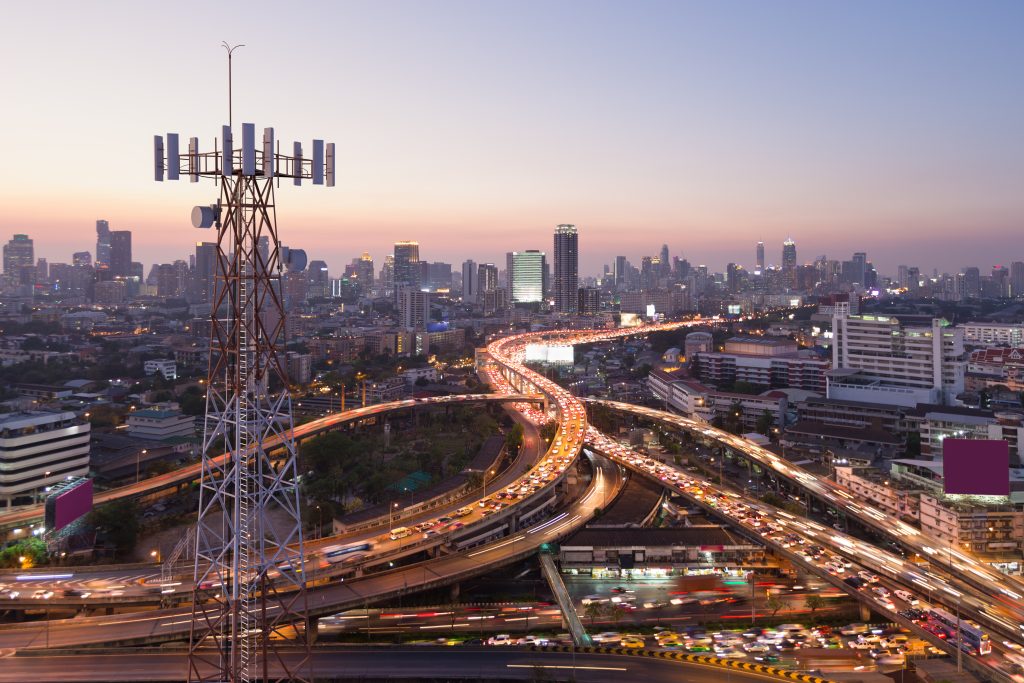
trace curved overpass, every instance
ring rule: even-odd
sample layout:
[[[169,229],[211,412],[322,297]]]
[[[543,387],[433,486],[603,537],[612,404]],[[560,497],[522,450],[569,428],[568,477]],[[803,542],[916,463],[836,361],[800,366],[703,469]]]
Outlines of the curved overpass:
[[[470,403],[534,403],[543,402],[544,398],[535,394],[504,395],[486,394],[464,394],[460,395],[421,399],[409,399],[367,406],[327,416],[293,428],[293,435],[298,443],[359,420],[379,416],[393,411],[431,405],[446,405]],[[197,462],[170,472],[95,494],[93,503],[97,505],[124,498],[140,497],[159,490],[195,481],[201,476],[202,462]],[[25,507],[0,515],[0,528],[8,528],[26,525],[43,519],[43,504]],[[280,440],[275,437],[270,444],[270,448],[274,448]],[[222,463],[226,455],[220,455],[215,460],[218,464]]]
[[[833,506],[927,560],[936,572],[950,572],[956,580],[982,595],[988,595],[996,608],[1015,620],[1015,624],[1001,624],[995,628],[1001,631],[1009,630],[1015,638],[1024,640],[1024,589],[1018,580],[996,570],[965,552],[923,532],[900,519],[875,507],[831,479],[816,476],[801,467],[746,439],[703,422],[660,410],[618,402],[593,399],[590,403],[649,420],[662,425],[682,429],[730,449],[784,478],[825,503]]]

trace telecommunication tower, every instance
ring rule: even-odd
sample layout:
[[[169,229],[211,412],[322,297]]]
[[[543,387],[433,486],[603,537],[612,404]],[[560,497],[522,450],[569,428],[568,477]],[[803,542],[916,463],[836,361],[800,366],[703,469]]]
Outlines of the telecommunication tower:
[[[220,187],[216,204],[194,207],[191,220],[197,228],[217,230],[199,512],[195,535],[194,593],[188,667],[189,682],[310,681],[301,509],[285,348],[285,313],[282,287],[283,273],[305,269],[305,253],[280,246],[276,224],[275,183],[290,179],[296,186],[309,179],[314,185],[335,185],[334,145],[313,139],[311,157],[305,157],[300,142],[294,142],[291,154],[282,154],[272,128],[264,128],[262,146],[257,147],[255,124],[243,122],[241,148],[236,148],[230,117],[212,151],[200,152],[198,138],[189,138],[187,152],[179,149],[179,135],[154,136],[155,181],[210,178]]]

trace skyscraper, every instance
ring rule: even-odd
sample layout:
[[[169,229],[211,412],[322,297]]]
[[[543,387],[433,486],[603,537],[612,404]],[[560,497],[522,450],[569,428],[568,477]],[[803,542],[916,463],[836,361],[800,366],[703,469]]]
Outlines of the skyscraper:
[[[97,267],[109,267],[111,255],[110,234],[109,224],[107,220],[96,220],[97,243],[95,263]]]
[[[369,294],[374,285],[374,263],[368,252],[363,252],[359,259],[354,262],[354,270],[358,286],[360,290],[363,294]]]
[[[414,241],[398,241],[394,245],[393,282],[397,302],[398,292],[404,287],[410,287],[418,289],[420,285],[419,244]]]
[[[561,224],[556,227],[554,235],[554,288],[555,310],[560,313],[569,314],[575,314],[578,310],[578,235],[575,225],[567,224]]]
[[[462,301],[465,303],[473,303],[477,301],[478,264],[471,260],[465,260],[462,265]]]
[[[1010,268],[1010,284],[1011,288],[1010,295],[1016,298],[1024,295],[1024,262],[1012,262]]]
[[[83,252],[77,252],[73,253],[72,262],[73,266],[88,266],[92,265],[92,260],[91,253],[87,251]]]
[[[795,242],[791,238],[787,238],[783,243],[782,260],[782,269],[785,270],[795,269],[797,262],[797,255]]]
[[[669,249],[667,244],[663,244],[660,253],[660,276],[667,278],[671,275],[671,265],[669,255]]]
[[[625,256],[616,256],[614,266],[614,283],[616,289],[622,289],[625,285],[627,266],[627,260]]]
[[[429,306],[430,294],[411,287],[402,287],[399,291],[399,326],[405,328],[419,330],[425,329],[429,315]]]
[[[125,230],[123,231],[109,231],[110,245],[109,270],[114,277],[127,277],[132,275],[132,235],[130,231]]]
[[[764,270],[765,266],[765,246],[763,241],[758,241],[756,248],[756,268],[759,272]]]
[[[511,298],[512,303],[539,303],[543,301],[544,287],[544,278],[547,267],[545,254],[538,250],[528,250],[523,252],[508,252],[507,257],[507,268]]]
[[[34,272],[35,262],[33,240],[24,234],[15,234],[3,248],[3,270],[5,283],[9,286],[16,286],[20,284],[35,284],[35,277],[31,278],[32,282],[21,283],[22,272]]]
[[[211,303],[214,298],[215,274],[217,254],[217,245],[213,242],[198,242],[195,248],[195,266],[192,281],[192,300],[197,303]]]

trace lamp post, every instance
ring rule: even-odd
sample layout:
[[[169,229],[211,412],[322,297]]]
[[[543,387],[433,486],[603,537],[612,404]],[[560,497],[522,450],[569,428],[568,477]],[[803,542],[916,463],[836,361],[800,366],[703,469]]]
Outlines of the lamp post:
[[[150,554],[151,557],[154,558],[155,562],[160,563],[161,561],[161,554],[159,548],[151,551]]]
[[[318,513],[318,521],[316,538],[318,539],[322,538],[322,510],[320,505],[316,505],[316,509]]]
[[[137,452],[136,467],[136,484],[138,484],[140,480],[140,464],[141,456],[145,455],[149,452],[147,449],[143,449]]]
[[[394,510],[398,508],[398,503],[396,502],[391,504],[389,508],[389,534],[393,532],[393,514]]]

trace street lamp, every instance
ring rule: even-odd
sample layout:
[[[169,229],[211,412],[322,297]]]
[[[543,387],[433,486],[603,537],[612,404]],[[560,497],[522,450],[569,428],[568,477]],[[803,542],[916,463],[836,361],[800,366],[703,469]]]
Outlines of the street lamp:
[[[396,502],[389,507],[389,533],[393,532],[393,514],[394,510],[398,508],[398,503]]]
[[[162,562],[161,561],[161,557],[159,549],[155,549],[150,552],[150,556],[158,563]]]
[[[140,479],[140,462],[141,456],[145,455],[149,452],[147,449],[143,449],[137,452],[136,467],[136,484],[138,484]]]

